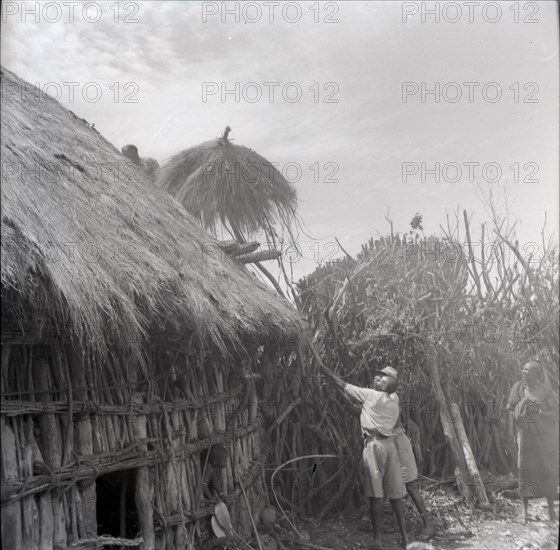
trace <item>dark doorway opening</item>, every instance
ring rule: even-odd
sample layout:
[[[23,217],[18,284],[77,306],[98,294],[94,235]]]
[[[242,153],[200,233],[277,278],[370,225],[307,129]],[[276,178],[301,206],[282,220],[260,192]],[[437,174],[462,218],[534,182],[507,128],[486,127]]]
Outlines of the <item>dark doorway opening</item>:
[[[136,538],[139,534],[139,528],[135,500],[135,483],[136,473],[134,469],[130,469],[99,476],[96,481],[97,505],[96,504],[97,513],[98,535],[106,535],[131,539]]]

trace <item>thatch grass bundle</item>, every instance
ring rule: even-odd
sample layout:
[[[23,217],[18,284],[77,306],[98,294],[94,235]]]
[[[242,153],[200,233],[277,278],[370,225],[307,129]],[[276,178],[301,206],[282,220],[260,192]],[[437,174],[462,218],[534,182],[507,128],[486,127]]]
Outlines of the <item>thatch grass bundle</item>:
[[[173,196],[208,229],[214,229],[217,222],[224,224],[228,222],[246,236],[279,222],[286,227],[290,227],[292,221],[296,218],[297,200],[296,190],[273,164],[249,148],[231,143],[227,137],[230,130],[228,126],[223,135],[219,138],[182,151],[171,158],[161,171],[158,180],[158,186],[167,191]],[[232,203],[237,207],[232,209]]]
[[[226,343],[240,343],[240,334],[270,337],[295,337],[300,330],[300,321],[294,310],[269,291],[238,264],[218,252],[217,241],[202,230],[170,195],[158,189],[90,125],[38,90],[30,97],[31,85],[2,68],[1,136],[2,173],[2,291],[12,304],[12,315],[22,318],[22,324],[41,317],[65,331],[69,327],[87,344],[103,350],[117,337],[126,346],[135,347],[154,326],[159,329],[171,328],[182,334],[193,329],[208,336],[224,350]],[[285,193],[287,210],[293,197],[285,186],[272,188],[271,193]],[[202,147],[191,153],[205,155],[206,148]],[[253,208],[248,197],[247,209]]]

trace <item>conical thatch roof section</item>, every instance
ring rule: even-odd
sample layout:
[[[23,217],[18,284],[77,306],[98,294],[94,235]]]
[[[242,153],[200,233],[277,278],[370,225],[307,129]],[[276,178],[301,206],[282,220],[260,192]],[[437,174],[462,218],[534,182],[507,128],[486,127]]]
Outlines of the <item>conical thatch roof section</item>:
[[[277,297],[236,262],[219,253],[215,239],[206,234],[173,198],[150,184],[141,173],[135,173],[128,161],[92,127],[54,100],[39,92],[31,93],[32,86],[2,68],[1,134],[2,177],[2,293],[8,295],[15,312],[26,319],[53,318],[94,346],[103,349],[116,338],[127,344],[148,331],[170,326],[181,334],[195,328],[221,346],[239,343],[240,336],[294,338],[301,330],[300,318],[289,304]]]
[[[230,128],[226,127],[224,134],[219,138],[182,151],[171,158],[159,174],[157,185],[167,191],[201,222],[205,228],[213,228],[217,219],[222,223],[226,220],[246,235],[253,233],[278,221],[288,227],[295,217],[297,206],[297,191],[273,164],[251,149],[240,145],[233,144],[228,138]],[[256,217],[256,213],[260,213],[260,219]],[[231,204],[237,207],[232,211]]]

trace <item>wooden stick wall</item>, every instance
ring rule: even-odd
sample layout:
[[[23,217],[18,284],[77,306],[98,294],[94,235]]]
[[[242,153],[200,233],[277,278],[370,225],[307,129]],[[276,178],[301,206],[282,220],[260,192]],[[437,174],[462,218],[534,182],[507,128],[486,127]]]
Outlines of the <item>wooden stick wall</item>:
[[[230,515],[239,534],[250,533],[250,517],[235,481],[242,480],[256,517],[267,504],[266,488],[263,479],[262,433],[254,382],[248,373],[257,366],[251,364],[243,377],[239,362],[215,357],[198,349],[175,350],[157,349],[151,352],[147,367],[143,368],[129,357],[117,354],[102,361],[66,344],[35,346],[4,343],[2,347],[1,391],[2,473],[2,548],[9,549],[99,548],[112,539],[98,529],[98,480],[110,473],[128,471],[127,483],[134,483],[138,531],[136,539],[127,538],[130,545],[168,550],[194,548],[208,536],[207,518],[213,510],[200,496],[201,472],[200,451],[216,443],[223,443],[228,451],[228,462],[220,477],[225,494],[230,494]],[[125,510],[125,484],[120,503],[100,503],[115,508],[115,515]]]

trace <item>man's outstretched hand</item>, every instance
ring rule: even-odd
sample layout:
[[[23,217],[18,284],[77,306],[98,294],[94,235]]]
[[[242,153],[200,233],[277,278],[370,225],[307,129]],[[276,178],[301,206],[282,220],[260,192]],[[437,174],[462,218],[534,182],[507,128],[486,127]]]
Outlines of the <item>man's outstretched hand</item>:
[[[335,374],[332,370],[325,366],[321,359],[317,350],[310,337],[306,337],[307,344],[313,355],[321,371],[342,390],[344,389],[345,383],[340,377]]]

